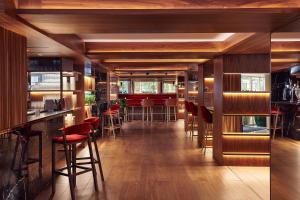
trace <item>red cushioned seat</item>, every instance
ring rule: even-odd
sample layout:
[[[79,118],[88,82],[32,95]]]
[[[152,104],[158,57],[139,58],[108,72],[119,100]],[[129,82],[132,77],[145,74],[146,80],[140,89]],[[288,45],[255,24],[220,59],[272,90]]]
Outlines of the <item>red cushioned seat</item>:
[[[116,105],[112,105],[110,108],[111,111],[116,111],[120,109],[120,105],[118,104],[114,104]]]
[[[102,115],[114,115],[118,113],[115,111],[108,110],[104,112],[103,111]]]
[[[198,109],[196,105],[192,102],[187,103],[189,104],[189,108],[193,116],[198,116]]]
[[[88,139],[88,136],[84,135],[76,134],[72,134],[70,135],[66,135],[66,142],[69,143],[75,143],[84,141]],[[64,141],[64,137],[62,136],[57,136],[52,138],[53,142],[59,143],[63,143]]]
[[[91,124],[94,129],[97,129],[99,126],[100,122],[100,118],[96,117],[91,117],[89,118],[84,120],[84,122],[89,123]]]
[[[201,106],[200,108],[201,112],[201,115],[203,119],[206,123],[213,123],[213,119],[212,115],[209,111],[205,106]]]
[[[271,109],[271,114],[274,115],[278,115],[276,114],[281,115],[284,113],[280,111],[278,107],[274,106],[272,106]]]

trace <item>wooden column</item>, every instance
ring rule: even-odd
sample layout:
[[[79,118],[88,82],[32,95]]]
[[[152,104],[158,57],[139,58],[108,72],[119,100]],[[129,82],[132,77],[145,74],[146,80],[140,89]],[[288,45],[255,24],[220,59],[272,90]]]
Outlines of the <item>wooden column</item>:
[[[248,133],[243,132],[242,116],[250,116],[269,117],[270,111],[270,90],[266,87],[266,91],[241,91],[241,80],[242,74],[262,74],[268,78],[270,74],[270,53],[265,54],[240,54],[224,55],[220,56],[214,60],[214,74],[215,78],[214,97],[214,117],[213,154],[218,163],[222,165],[236,165],[259,166],[265,166],[269,165],[270,153],[270,135],[268,129],[261,133],[252,132]],[[265,78],[267,86],[269,79]]]
[[[6,129],[9,129],[16,126],[26,122],[27,117],[27,56],[26,47],[27,49],[26,38],[10,31],[4,29],[0,27],[0,132]]]
[[[200,106],[204,106],[204,67],[202,64],[198,66],[198,145],[201,147],[203,145],[202,143],[204,135],[204,127],[203,120],[201,115]]]
[[[77,93],[77,105],[80,109],[74,112],[76,120],[76,123],[82,123],[85,118],[85,110],[84,89],[84,61],[80,60],[75,60],[75,64],[74,62],[76,72],[77,71],[80,72],[80,75],[78,75],[78,79],[76,83],[76,89],[80,91],[80,92]]]

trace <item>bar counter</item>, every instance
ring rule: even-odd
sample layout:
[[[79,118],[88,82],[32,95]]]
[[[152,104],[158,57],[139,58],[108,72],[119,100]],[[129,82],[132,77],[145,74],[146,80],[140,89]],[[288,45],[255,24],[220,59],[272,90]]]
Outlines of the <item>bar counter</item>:
[[[2,134],[1,138],[0,153],[0,160],[1,158],[0,166],[1,176],[2,176],[0,184],[0,193],[1,197],[6,197],[10,196],[13,199],[24,199],[26,191],[24,188],[25,183],[29,185],[28,189],[30,193],[27,199],[32,199],[40,191],[50,184],[51,178],[51,139],[53,135],[59,134],[58,130],[64,126],[64,122],[63,118],[65,114],[71,113],[77,110],[77,108],[73,109],[60,111],[48,112],[42,112],[38,115],[32,114],[27,116],[27,122],[11,129],[11,131],[18,128],[28,124],[32,125],[33,130],[43,130],[42,145],[43,145],[42,154],[43,165],[42,170],[42,177],[39,177],[38,168],[38,164],[29,165],[28,175],[28,179],[19,179],[16,174],[11,168],[12,159],[15,146],[16,142],[16,137],[12,134]],[[30,142],[29,157],[38,157],[38,142],[37,138],[33,138]],[[63,160],[64,156],[58,154],[57,160]]]

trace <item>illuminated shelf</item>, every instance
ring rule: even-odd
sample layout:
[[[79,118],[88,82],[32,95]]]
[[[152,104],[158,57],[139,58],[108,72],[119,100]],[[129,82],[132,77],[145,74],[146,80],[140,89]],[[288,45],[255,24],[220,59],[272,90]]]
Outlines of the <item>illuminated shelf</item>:
[[[34,93],[59,93],[62,91],[60,90],[30,90],[27,92]],[[61,92],[81,92],[81,90],[64,90]]]
[[[270,153],[253,152],[223,152],[223,155],[226,156],[270,156]]]
[[[223,116],[270,116],[270,113],[243,113],[245,114],[237,113],[227,113],[229,114],[223,113]]]
[[[221,135],[225,136],[229,136],[227,137],[233,136],[231,137],[238,136],[258,136],[269,137],[270,135],[270,133],[268,132],[251,132],[247,133],[237,132],[223,132],[223,134]]]
[[[251,94],[255,94],[253,95],[258,94],[268,94],[268,95],[272,92],[268,91],[224,91],[223,94],[229,95],[233,94],[231,95],[240,94],[248,94],[246,95]]]

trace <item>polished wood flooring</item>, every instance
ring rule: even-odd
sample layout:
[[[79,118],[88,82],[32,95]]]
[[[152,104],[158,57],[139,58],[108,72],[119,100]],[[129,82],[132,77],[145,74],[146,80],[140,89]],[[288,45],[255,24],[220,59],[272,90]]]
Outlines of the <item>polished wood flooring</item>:
[[[291,200],[300,199],[300,141],[289,139],[276,139],[272,141],[272,147],[271,170],[271,194],[272,200]]]
[[[105,184],[101,184],[100,176],[98,177],[99,187],[99,193],[94,192],[93,181],[91,174],[87,174],[78,176],[76,192],[77,199],[99,199],[116,200],[121,199],[132,200],[155,199],[176,200],[217,200],[243,200],[270,199],[270,193],[269,184],[270,176],[268,167],[235,167],[217,166],[212,158],[211,149],[208,150],[205,157],[197,147],[196,142],[185,136],[183,128],[183,120],[177,122],[168,123],[160,122],[155,122],[151,125],[138,121],[130,122],[124,125],[123,130],[124,135],[119,136],[115,139],[106,137],[105,139],[99,140],[103,165],[105,180]],[[68,181],[66,177],[59,177],[57,180],[57,191],[53,199],[62,199],[66,200],[70,198]],[[42,200],[49,199],[51,191],[50,185],[49,188],[41,192],[36,199]],[[78,154],[86,154],[88,149],[84,148]]]

